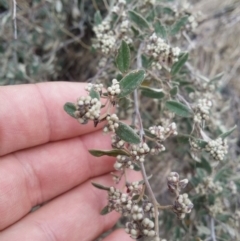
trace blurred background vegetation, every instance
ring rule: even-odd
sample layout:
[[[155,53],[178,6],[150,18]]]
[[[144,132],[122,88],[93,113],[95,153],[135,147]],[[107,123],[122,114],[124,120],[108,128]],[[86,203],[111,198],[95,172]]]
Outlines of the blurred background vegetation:
[[[70,81],[84,81],[93,75],[95,70],[95,55],[91,49],[91,39],[93,35],[92,29],[94,12],[98,9],[104,12],[104,0],[17,0],[17,12],[16,16],[17,28],[17,40],[14,40],[14,32],[12,16],[13,10],[13,1],[9,0],[0,0],[0,85],[27,83],[61,80]],[[203,19],[198,28],[198,33],[192,43],[196,56],[194,65],[204,74],[209,77],[214,76],[218,73],[225,72],[225,81],[229,86],[233,86],[237,96],[240,91],[240,86],[237,80],[239,73],[240,60],[239,56],[240,34],[240,0],[227,0],[229,1],[215,0],[210,1],[206,0],[192,1],[193,7],[193,11],[201,11],[203,15]]]

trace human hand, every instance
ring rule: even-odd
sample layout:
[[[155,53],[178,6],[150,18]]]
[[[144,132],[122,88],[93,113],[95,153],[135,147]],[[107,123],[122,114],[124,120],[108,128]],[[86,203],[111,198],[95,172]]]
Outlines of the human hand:
[[[88,149],[110,149],[110,136],[103,135],[100,129],[101,125],[94,129],[92,122],[87,125],[80,125],[63,111],[63,106],[66,101],[73,101],[85,92],[82,84],[77,83],[51,82],[34,85],[6,86],[0,88],[0,181],[0,237],[0,241],[87,241],[94,240],[103,232],[112,227],[119,217],[117,213],[113,212],[105,216],[99,214],[101,210],[106,204],[106,192],[97,189],[91,185],[92,181],[108,186],[114,185],[108,174],[113,168],[113,158],[107,157],[95,158],[88,153]],[[103,241],[132,240],[122,230],[116,230]],[[43,203],[44,205],[34,212],[30,212],[33,207]]]

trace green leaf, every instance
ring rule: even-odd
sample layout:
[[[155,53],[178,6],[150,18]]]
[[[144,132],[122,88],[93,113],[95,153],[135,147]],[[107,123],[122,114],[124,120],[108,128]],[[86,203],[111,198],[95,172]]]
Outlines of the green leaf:
[[[188,18],[188,16],[185,16],[183,17],[176,22],[172,27],[171,31],[171,35],[176,35],[181,29],[181,28],[185,26],[188,21],[189,16]]]
[[[179,102],[170,100],[171,101],[167,101],[165,105],[167,109],[173,112],[177,115],[184,117],[191,117],[193,113],[192,112],[187,106]]]
[[[96,91],[93,87],[90,91],[89,96],[90,94],[90,97],[94,99],[94,98],[98,98],[96,99],[100,100],[100,95],[98,91]]]
[[[235,129],[236,131],[237,126],[236,125],[228,131],[224,133],[223,133],[218,137],[222,137],[220,138],[224,139],[228,136],[232,134]]]
[[[92,185],[97,188],[103,190],[109,191],[111,189],[108,187],[106,187],[100,184],[92,182]]]
[[[164,7],[163,9],[163,13],[167,14],[171,16],[174,16],[175,12],[169,7]]]
[[[155,9],[151,9],[153,10],[148,11],[148,15],[146,16],[146,20],[149,22],[153,22],[155,18]]]
[[[217,81],[221,80],[222,76],[223,78],[224,72],[218,74],[208,82],[210,83],[208,84],[212,84]]]
[[[189,57],[188,53],[183,53],[185,54],[182,54],[178,61],[175,63],[173,65],[171,69],[171,73],[172,75],[176,75],[181,69],[187,61],[188,59],[188,55]]]
[[[95,12],[94,17],[94,21],[95,25],[98,25],[102,23],[102,17],[100,11],[99,10]]]
[[[208,205],[214,205],[216,198],[216,197],[213,193],[209,193],[208,196]]]
[[[141,86],[140,88],[141,90],[142,95],[147,97],[157,99],[161,99],[165,97],[165,94],[162,89],[157,89],[146,87]]]
[[[148,23],[146,19],[139,14],[134,11],[130,11],[132,10],[128,11],[128,13],[129,17],[134,24],[141,30],[142,29],[148,29],[150,28]]]
[[[131,127],[124,123],[120,122],[119,121],[119,126],[116,130],[116,133],[120,138],[121,139],[129,143],[135,144],[139,144],[140,142],[140,138],[137,134]]]
[[[201,158],[201,162],[200,163],[198,162],[196,163],[196,167],[201,168],[205,170],[210,174],[212,173],[212,168],[208,161],[205,159],[206,158],[202,156]]]
[[[142,55],[141,58],[142,62],[142,66],[147,69],[147,67],[148,69],[150,65],[152,61],[150,61],[152,60],[148,58],[144,55]]]
[[[173,96],[177,95],[178,91],[178,87],[176,86],[174,86],[170,91],[171,96]]]
[[[119,73],[118,73],[116,77],[116,78],[119,82],[123,77],[123,75]]]
[[[214,179],[215,183],[217,181],[222,181],[226,182],[227,178],[228,178],[232,175],[232,171],[231,169],[227,167],[224,167],[220,170],[219,171],[215,176]]]
[[[123,150],[118,149],[106,150],[98,150],[92,149],[88,151],[94,156],[99,157],[106,155],[109,156],[113,156],[115,157],[119,155],[124,155],[129,156],[129,153]]]
[[[118,68],[122,73],[126,72],[129,68],[130,64],[130,50],[128,44],[123,40],[119,49],[118,52],[116,59],[116,63]]]
[[[106,206],[102,209],[100,213],[101,215],[105,215],[111,212],[111,210],[109,210],[108,204],[107,206]]]
[[[197,177],[202,181],[206,175],[207,175],[205,170],[200,168],[196,168]]]
[[[131,29],[133,33],[135,38],[137,38],[138,37],[140,33],[138,29],[133,26],[131,26]]]
[[[139,196],[141,195],[137,194],[133,196],[132,201],[136,201],[141,197]]]
[[[190,86],[185,86],[185,88],[184,88],[187,92],[188,94],[196,91],[195,90],[192,86],[188,85]]]
[[[130,107],[131,109],[132,104],[132,100],[129,98],[124,97],[122,98],[118,101],[119,107],[121,109],[125,111],[129,109]]]
[[[164,27],[158,19],[154,24],[155,33],[160,37],[163,39],[166,39],[167,35],[167,32],[165,26]]]
[[[216,217],[216,219],[221,221],[222,222],[226,222],[233,217],[229,214],[217,214]]]
[[[134,168],[134,171],[141,171],[141,169],[139,165],[135,163],[133,164]]]
[[[68,114],[74,118],[76,118],[74,114],[76,110],[76,108],[75,104],[69,102],[65,103],[64,108],[64,109]]]
[[[141,85],[142,81],[144,80],[145,74],[144,70],[136,70],[138,71],[133,71],[128,74],[121,80],[119,84],[120,86],[121,92],[118,96],[118,98],[121,98],[126,96],[133,92],[136,88]]]
[[[205,235],[209,236],[211,234],[211,230],[207,227],[198,225],[197,227],[198,231],[198,234],[201,235]]]
[[[154,139],[156,138],[156,135],[152,134],[148,129],[144,129],[144,132],[147,137]]]
[[[192,137],[190,135],[180,134],[179,133],[176,137],[179,144],[188,144],[189,143],[189,139]]]
[[[201,148],[205,148],[208,143],[208,142],[205,141],[201,139],[195,139],[195,143]]]

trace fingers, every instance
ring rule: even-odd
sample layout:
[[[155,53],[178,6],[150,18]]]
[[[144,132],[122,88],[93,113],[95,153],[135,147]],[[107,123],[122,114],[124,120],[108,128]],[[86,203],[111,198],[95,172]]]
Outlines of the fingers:
[[[133,239],[127,234],[126,233],[123,229],[118,229],[120,230],[116,230],[113,232],[108,236],[104,239],[102,240],[105,241],[124,241],[122,240],[127,241],[133,241]]]
[[[92,186],[90,181],[87,182],[55,199],[50,202],[35,212],[30,214],[17,223],[5,230],[0,235],[0,240],[9,241],[16,240],[33,241],[67,241],[65,240],[74,241],[92,241],[102,233],[112,227],[117,220],[119,215],[114,212],[104,216],[99,214],[103,207],[107,205],[107,192],[102,190],[97,189]],[[97,178],[92,181],[108,186],[112,186],[112,181],[109,175],[106,175],[101,177]],[[132,180],[139,180],[136,175]]]
[[[76,138],[47,144],[26,150],[17,152],[0,158],[0,188],[1,192],[0,199],[0,231],[18,220],[28,213],[33,206],[37,205],[49,200],[62,193],[67,191],[92,177],[101,175],[110,172],[113,168],[114,159],[110,157],[94,157],[89,154],[88,149],[110,149],[110,137],[103,134],[99,131],[91,134]]]
[[[18,150],[46,143],[50,141],[54,141],[68,138],[91,132],[95,130],[92,123],[85,125],[81,125],[73,118],[66,114],[63,108],[65,102],[76,102],[77,98],[82,95],[86,95],[86,91],[84,89],[84,84],[79,83],[61,82],[49,82],[32,85],[6,86],[0,88],[0,141],[0,156]]]

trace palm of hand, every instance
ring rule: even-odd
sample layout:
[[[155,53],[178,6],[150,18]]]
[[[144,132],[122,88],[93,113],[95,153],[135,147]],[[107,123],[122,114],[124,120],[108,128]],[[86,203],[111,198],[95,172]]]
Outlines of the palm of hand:
[[[101,126],[94,129],[91,124],[84,126],[80,125],[66,114],[62,109],[65,102],[84,93],[83,85],[75,83],[61,83],[47,83],[35,85],[29,85],[1,87],[0,92],[1,105],[0,110],[0,133],[1,137],[0,158],[0,231],[0,240],[7,241],[19,240],[30,241],[86,241],[95,240],[100,234],[113,226],[119,216],[114,212],[104,216],[99,216],[100,210],[107,204],[106,193],[93,187],[91,181],[98,182],[109,186],[113,184],[108,174],[112,170],[113,159],[109,157],[94,158],[88,153],[88,149],[110,149],[109,137],[102,135]],[[131,240],[122,230],[117,230],[103,241]],[[44,205],[35,212],[29,212],[33,207],[44,203]]]

